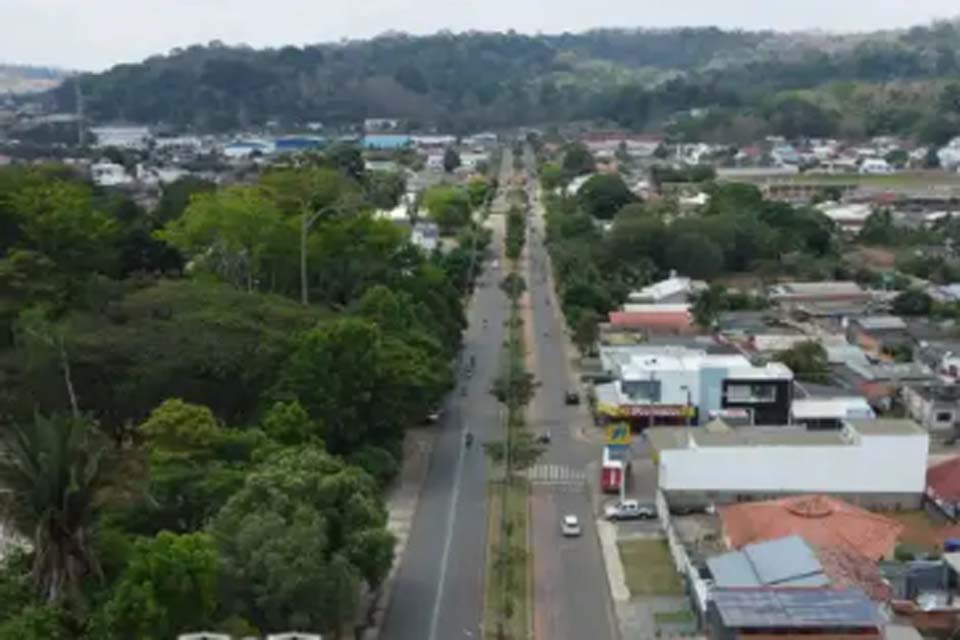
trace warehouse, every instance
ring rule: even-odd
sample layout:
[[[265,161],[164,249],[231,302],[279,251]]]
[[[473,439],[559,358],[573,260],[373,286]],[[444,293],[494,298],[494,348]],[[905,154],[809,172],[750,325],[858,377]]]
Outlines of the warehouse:
[[[695,507],[810,493],[829,494],[860,505],[890,508],[914,508],[920,505],[925,486],[929,435],[912,420],[881,419],[877,420],[846,420],[839,431],[810,431],[793,427],[720,429],[661,427],[649,429],[646,433],[658,470],[658,485],[672,506]]]

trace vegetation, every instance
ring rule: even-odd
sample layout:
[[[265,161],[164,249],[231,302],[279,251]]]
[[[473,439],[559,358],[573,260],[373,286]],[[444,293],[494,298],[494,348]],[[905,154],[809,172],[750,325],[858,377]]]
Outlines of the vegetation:
[[[271,119],[287,127],[318,120],[337,125],[387,113],[406,120],[409,129],[437,127],[455,132],[577,119],[604,120],[635,129],[662,126],[677,140],[703,139],[748,142],[772,133],[793,136],[912,134],[928,142],[941,142],[960,131],[960,88],[950,82],[960,70],[956,49],[960,28],[956,22],[939,22],[899,32],[841,35],[730,31],[708,28],[660,30],[598,30],[577,34],[527,36],[513,33],[439,33],[425,38],[393,33],[370,40],[262,50],[213,43],[181,49],[101,73],[73,77],[49,95],[57,111],[74,111],[75,83],[81,84],[90,114],[100,121],[164,122],[183,128],[223,130],[261,126]]]
[[[798,380],[814,383],[828,383],[830,378],[830,369],[826,351],[820,343],[813,341],[804,341],[780,353],[777,359],[791,369]]]
[[[186,181],[168,186],[157,209],[148,212],[119,195],[97,191],[60,166],[0,170],[0,411],[6,423],[0,443],[0,485],[6,494],[4,528],[24,549],[7,555],[0,570],[4,599],[0,638],[170,638],[186,631],[215,628],[246,636],[297,628],[334,633],[353,625],[364,591],[377,591],[393,560],[393,539],[386,530],[383,490],[397,472],[403,431],[429,414],[449,388],[464,321],[462,304],[490,236],[469,223],[470,212],[488,200],[489,184],[479,183],[456,193],[468,217],[458,225],[457,247],[443,255],[423,256],[396,226],[372,218],[371,211],[391,203],[399,184],[387,175],[364,171],[354,150],[344,146],[295,168],[269,171],[243,186],[218,187]],[[304,282],[298,265],[301,237],[310,255]],[[305,282],[313,304],[304,306],[298,293]]]
[[[632,597],[655,595],[682,595],[683,589],[681,579],[674,566],[665,539],[638,539],[617,542],[628,588]]]

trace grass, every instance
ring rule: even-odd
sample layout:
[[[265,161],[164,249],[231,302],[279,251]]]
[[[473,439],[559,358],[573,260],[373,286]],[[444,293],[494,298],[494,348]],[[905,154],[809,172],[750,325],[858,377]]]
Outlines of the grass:
[[[837,174],[818,174],[814,173],[783,177],[778,177],[776,181],[782,183],[791,183],[801,185],[811,184],[840,185],[852,184],[869,187],[917,187],[943,185],[960,187],[960,174],[941,172],[905,172],[883,175]]]
[[[683,593],[683,587],[680,576],[676,572],[666,541],[661,539],[641,539],[617,542],[626,577],[627,586],[632,597],[654,595],[678,595]]]
[[[528,546],[528,485],[522,481],[515,481],[507,491],[508,545],[509,550],[505,559],[500,559],[502,484],[491,484],[489,489],[488,528],[485,574],[484,623],[485,637],[489,640],[526,640],[529,634],[530,606],[531,555]],[[504,636],[498,636],[498,627],[501,621],[505,619]]]
[[[696,619],[692,611],[688,609],[681,609],[681,610],[666,612],[654,612],[653,616],[655,623],[664,625],[673,624],[691,624],[695,623]]]

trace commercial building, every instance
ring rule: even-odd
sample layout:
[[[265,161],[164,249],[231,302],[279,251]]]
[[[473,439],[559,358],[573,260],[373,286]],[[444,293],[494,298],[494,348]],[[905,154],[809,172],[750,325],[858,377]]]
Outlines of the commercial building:
[[[791,422],[798,425],[802,425],[809,429],[841,429],[844,421],[852,419],[873,419],[877,416],[865,398],[861,396],[842,396],[838,397],[794,399],[791,409]]]
[[[139,126],[101,126],[91,128],[90,132],[95,136],[95,147],[102,148],[113,147],[124,149],[144,149],[151,138],[149,127]]]
[[[743,414],[749,424],[778,425],[787,423],[793,395],[793,373],[783,363],[771,363],[764,366],[754,366],[742,355],[709,354],[702,350],[662,348],[658,351],[644,349],[619,351],[619,357],[606,362],[615,381],[595,386],[598,417],[606,421],[627,420],[639,428],[662,424],[701,424],[726,411]]]
[[[672,506],[703,506],[811,493],[832,495],[860,504],[899,508],[911,508],[919,505],[926,486],[926,473],[929,438],[928,433],[911,420],[883,419],[879,420],[847,420],[839,431],[812,431],[796,427],[716,429],[654,427],[645,433],[658,469],[658,485]]]
[[[865,302],[872,299],[872,294],[859,286],[856,282],[848,281],[825,281],[823,282],[794,282],[782,283],[771,287],[768,293],[771,300],[780,303],[789,303],[794,304],[803,303],[840,302]]]
[[[626,304],[621,311],[613,311],[609,313],[609,324],[615,328],[648,333],[680,335],[695,333],[696,329],[690,309],[690,305],[685,303],[676,304]]]

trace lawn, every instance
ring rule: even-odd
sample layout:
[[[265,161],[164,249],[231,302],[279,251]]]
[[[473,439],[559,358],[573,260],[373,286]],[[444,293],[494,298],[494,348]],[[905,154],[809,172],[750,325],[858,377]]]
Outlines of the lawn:
[[[683,593],[682,581],[674,566],[666,541],[657,539],[640,539],[617,542],[628,588],[632,597],[652,595],[674,595]]]

